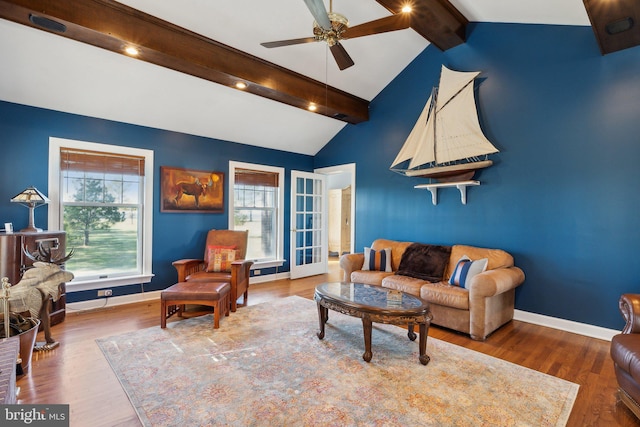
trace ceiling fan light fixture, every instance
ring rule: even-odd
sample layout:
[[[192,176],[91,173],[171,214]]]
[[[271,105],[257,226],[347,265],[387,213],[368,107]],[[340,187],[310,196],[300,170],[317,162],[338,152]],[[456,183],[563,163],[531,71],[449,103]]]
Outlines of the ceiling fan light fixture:
[[[335,26],[340,24],[348,27],[349,26],[349,22],[347,18],[343,15],[339,13],[331,12],[329,14],[328,12],[328,17],[331,22],[333,27],[335,28]]]

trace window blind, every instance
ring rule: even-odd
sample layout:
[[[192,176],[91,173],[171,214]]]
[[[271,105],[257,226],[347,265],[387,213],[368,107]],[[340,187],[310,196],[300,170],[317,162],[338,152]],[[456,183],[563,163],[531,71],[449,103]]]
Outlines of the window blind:
[[[235,168],[235,183],[238,184],[269,187],[278,187],[278,173],[246,169]]]
[[[85,150],[73,149],[61,147],[60,152],[61,166],[61,170],[81,171],[102,173],[144,176],[145,166],[145,157],[127,155],[123,155]]]

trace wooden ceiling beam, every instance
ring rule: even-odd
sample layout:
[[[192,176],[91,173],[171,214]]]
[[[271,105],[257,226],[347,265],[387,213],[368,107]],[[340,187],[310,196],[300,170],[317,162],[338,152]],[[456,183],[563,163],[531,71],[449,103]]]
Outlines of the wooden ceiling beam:
[[[619,0],[615,1],[607,0],[583,0],[588,15],[602,55],[640,45],[640,3],[636,0]]]
[[[317,113],[353,124],[369,120],[369,105],[368,101],[276,65],[117,2],[108,0],[0,0],[0,17],[12,21],[121,54],[129,44],[139,48],[138,59],[234,88],[237,82],[241,81],[247,84],[245,91],[299,108],[307,110],[310,103],[317,104]]]
[[[435,46],[444,51],[466,42],[466,28],[469,22],[448,0],[375,0],[380,4],[393,13],[399,13],[404,5],[408,4],[412,7],[411,18],[411,28],[412,28]]]

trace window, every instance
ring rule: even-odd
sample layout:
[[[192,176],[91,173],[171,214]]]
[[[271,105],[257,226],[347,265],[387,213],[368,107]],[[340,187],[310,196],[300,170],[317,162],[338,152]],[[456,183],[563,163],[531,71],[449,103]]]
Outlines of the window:
[[[85,142],[50,138],[49,151],[49,196],[51,203],[49,210],[49,228],[64,230],[67,234],[67,248],[74,248],[74,255],[66,264],[67,269],[74,273],[75,279],[68,284],[71,291],[149,282],[151,277],[151,247],[153,160],[153,151]]]
[[[249,230],[249,239],[246,258],[255,260],[254,268],[259,267],[263,268],[283,265],[283,235],[284,189],[284,169],[282,168],[236,162],[230,162],[229,183],[230,204],[229,229]]]

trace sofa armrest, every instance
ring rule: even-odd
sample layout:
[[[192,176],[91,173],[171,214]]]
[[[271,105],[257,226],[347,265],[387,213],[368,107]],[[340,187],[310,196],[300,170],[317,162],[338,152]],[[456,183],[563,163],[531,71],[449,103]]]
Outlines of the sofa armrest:
[[[640,294],[624,294],[620,297],[619,304],[619,309],[627,324],[621,332],[625,334],[640,333]]]
[[[473,277],[468,285],[469,293],[473,296],[489,297],[500,294],[515,288],[524,282],[525,276],[523,271],[517,267],[510,267],[506,268],[499,268],[485,271]]]
[[[346,254],[341,257],[339,263],[344,272],[343,281],[350,282],[351,273],[354,271],[361,270],[364,263],[364,253],[355,253],[353,254]]]
[[[184,282],[187,277],[197,271],[201,271],[204,265],[204,261],[200,259],[183,259],[172,262],[172,265],[176,268],[178,276],[178,282]]]

